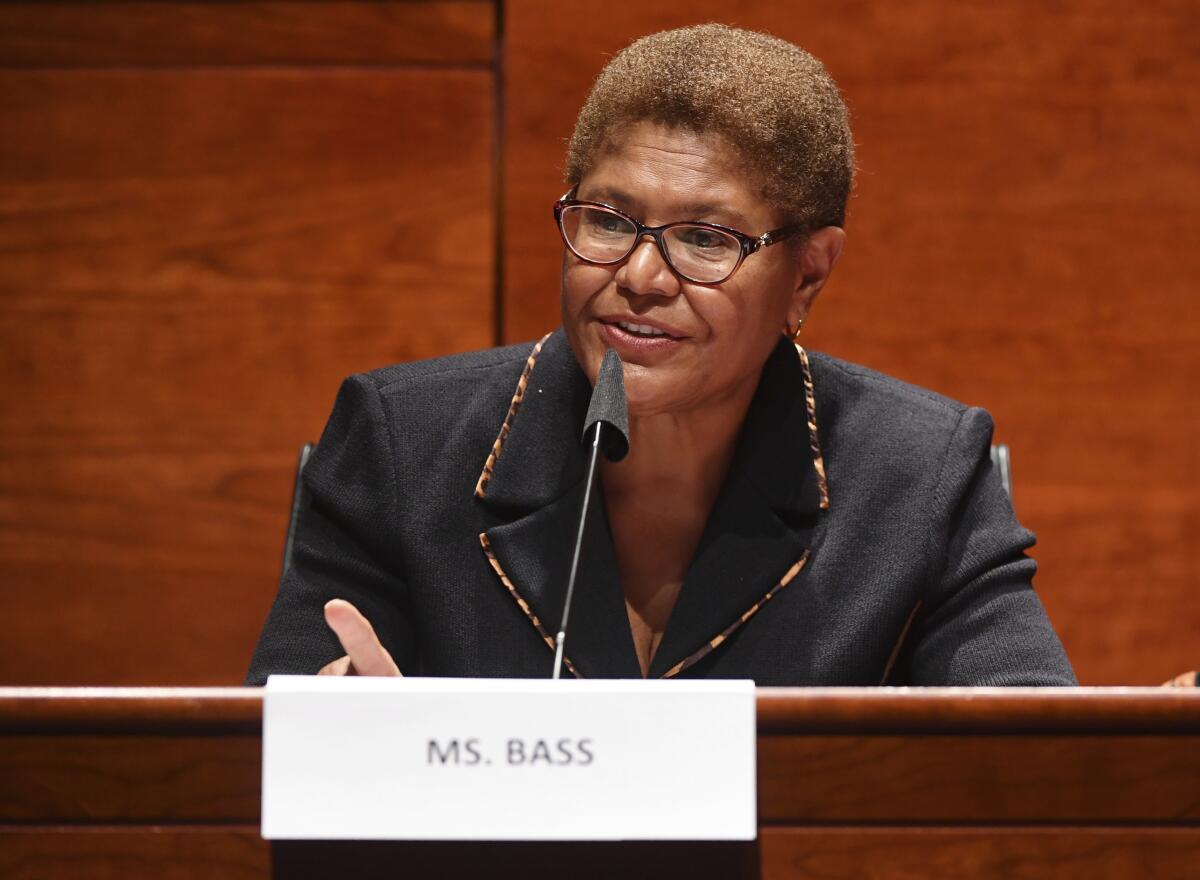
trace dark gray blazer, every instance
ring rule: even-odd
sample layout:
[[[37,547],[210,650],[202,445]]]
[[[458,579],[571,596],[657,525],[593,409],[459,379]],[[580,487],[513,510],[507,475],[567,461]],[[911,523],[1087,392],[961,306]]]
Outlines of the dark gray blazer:
[[[1025,554],[1034,537],[1018,524],[988,455],[992,426],[988,414],[862,368],[780,343],[768,361],[722,489],[653,662],[652,677],[752,678],[760,685],[1072,685],[1076,680],[1030,582],[1036,566]],[[310,673],[344,653],[323,621],[322,605],[332,597],[346,598],[366,614],[405,675],[549,677],[580,503],[585,456],[578,439],[591,390],[560,329],[537,345],[527,344],[387,368],[347,379],[304,475],[308,498],[298,520],[293,565],[283,579],[253,659],[247,682],[261,684],[269,673]],[[573,673],[585,677],[640,677],[604,509],[593,506],[565,653]]]

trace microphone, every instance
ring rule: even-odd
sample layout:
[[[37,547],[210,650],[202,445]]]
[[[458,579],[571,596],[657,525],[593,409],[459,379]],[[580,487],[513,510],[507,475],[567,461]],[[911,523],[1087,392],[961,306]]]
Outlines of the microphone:
[[[589,442],[589,432],[600,423],[610,430],[596,431],[592,441],[600,443],[608,459],[615,462],[620,461],[627,455],[629,447],[627,402],[623,377],[623,364],[614,350],[609,348],[604,356],[586,416],[582,437],[583,442]]]
[[[629,448],[627,404],[623,376],[623,365],[615,351],[609,348],[604,356],[588,409],[582,434],[582,442],[592,445],[585,485],[584,497],[570,571],[561,623],[555,642],[555,652],[552,678],[557,681],[560,677],[566,634],[584,533],[599,453],[603,450],[609,461],[620,461],[627,455]]]

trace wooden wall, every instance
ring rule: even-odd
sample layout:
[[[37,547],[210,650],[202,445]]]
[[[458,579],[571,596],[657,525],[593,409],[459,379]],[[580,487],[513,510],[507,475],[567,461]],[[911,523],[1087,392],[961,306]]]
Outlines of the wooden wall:
[[[990,408],[1014,454],[1018,513],[1040,534],[1038,587],[1086,683],[1155,683],[1200,663],[1196,541],[1200,519],[1194,383],[1200,376],[1195,297],[1200,285],[1200,17],[1191,1],[961,4],[942,0],[771,3],[761,0],[586,4],[578,1],[208,2],[0,3],[0,584],[0,684],[195,684],[239,681],[275,585],[296,446],[320,432],[341,375],[391,362],[531,338],[557,323],[558,240],[549,215],[574,114],[604,60],[638,34],[711,19],[773,31],[822,57],[847,94],[862,166],[849,223],[850,246],[810,325],[808,344]]]
[[[342,375],[388,363],[490,345],[495,337],[495,12],[489,2],[371,3],[110,3],[0,4],[0,573],[5,605],[0,621],[0,684],[229,683],[240,681],[275,588],[297,447],[320,432]]]
[[[608,57],[638,35],[710,19],[771,32],[806,47],[824,61],[847,95],[859,150],[860,174],[848,221],[848,249],[806,328],[806,344],[990,409],[1013,454],[1017,513],[1039,534],[1037,586],[1085,684],[1154,684],[1200,664],[1200,564],[1200,474],[1198,470],[1200,321],[1200,8],[1186,0],[966,3],[932,0],[838,3],[705,0],[666,4],[610,0],[597,18],[594,2],[511,0],[506,4],[505,326],[508,339],[532,338],[557,320],[556,290],[560,249],[549,208],[562,191],[563,145],[591,82]]]

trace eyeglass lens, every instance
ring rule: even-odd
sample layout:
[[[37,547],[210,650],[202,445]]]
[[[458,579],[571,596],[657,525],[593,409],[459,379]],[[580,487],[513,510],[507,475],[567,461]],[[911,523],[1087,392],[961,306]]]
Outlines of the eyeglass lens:
[[[673,269],[688,279],[703,283],[716,283],[728,277],[737,266],[741,253],[741,243],[732,235],[706,227],[679,223],[665,230],[662,237],[668,260]],[[598,263],[612,263],[625,259],[637,243],[637,229],[628,219],[615,212],[596,206],[576,205],[563,208],[561,215],[562,230],[572,250],[583,259]]]

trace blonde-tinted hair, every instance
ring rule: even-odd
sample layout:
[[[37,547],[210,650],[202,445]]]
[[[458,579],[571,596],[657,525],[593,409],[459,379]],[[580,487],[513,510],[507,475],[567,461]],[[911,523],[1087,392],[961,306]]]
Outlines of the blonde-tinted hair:
[[[698,132],[719,134],[740,156],[769,203],[785,215],[788,223],[810,230],[829,225],[842,226],[854,171],[853,146],[847,110],[837,87],[821,63],[804,49],[769,35],[714,23],[656,33],[639,39],[618,53],[602,70],[580,112],[568,147],[566,176],[569,184],[577,185],[600,154],[618,143],[624,127],[645,120]]]

